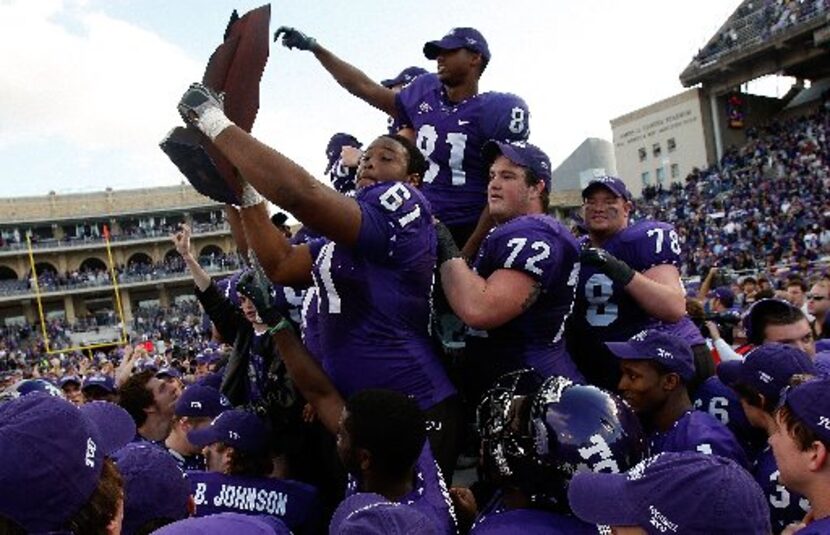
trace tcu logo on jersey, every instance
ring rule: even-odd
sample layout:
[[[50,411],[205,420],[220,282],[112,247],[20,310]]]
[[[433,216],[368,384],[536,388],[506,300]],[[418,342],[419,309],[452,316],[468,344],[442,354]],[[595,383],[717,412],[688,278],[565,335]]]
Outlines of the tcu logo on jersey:
[[[430,104],[426,102],[421,102],[418,108],[419,109],[419,113],[428,113],[432,111],[432,108]]]
[[[829,431],[830,431],[830,417],[823,416],[819,416],[818,423],[818,425]]]
[[[95,455],[97,448],[97,444],[91,439],[93,438],[88,438],[87,441],[85,456],[85,465],[91,468],[95,468]]]

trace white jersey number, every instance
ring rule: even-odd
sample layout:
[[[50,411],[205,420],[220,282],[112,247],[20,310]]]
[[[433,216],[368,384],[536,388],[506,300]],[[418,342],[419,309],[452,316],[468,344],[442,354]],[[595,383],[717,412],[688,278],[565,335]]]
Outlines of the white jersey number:
[[[589,324],[596,327],[604,327],[609,325],[617,319],[618,315],[618,304],[608,302],[613,294],[613,283],[609,277],[602,273],[598,273],[591,276],[586,282],[584,289],[586,299],[588,303],[586,318]]]
[[[463,165],[467,139],[467,134],[452,132],[447,134],[445,142],[450,146],[449,165],[451,172],[451,183],[455,186],[463,186],[466,182],[466,174]],[[433,125],[423,124],[417,134],[416,144],[429,163],[429,168],[423,179],[424,183],[433,183],[440,170],[440,165],[432,158],[438,142],[438,133]]]

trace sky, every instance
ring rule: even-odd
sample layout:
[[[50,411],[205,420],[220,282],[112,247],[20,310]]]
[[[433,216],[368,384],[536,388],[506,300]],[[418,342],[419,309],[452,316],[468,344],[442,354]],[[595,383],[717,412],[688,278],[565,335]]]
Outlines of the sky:
[[[4,197],[175,185],[184,179],[157,146],[168,131],[181,123],[175,106],[189,83],[201,79],[208,57],[220,42],[231,10],[245,13],[263,2],[212,0],[0,0],[0,171]],[[531,108],[531,141],[546,150],[555,168],[589,136],[611,140],[609,120],[682,91],[679,74],[739,4],[740,0],[581,0],[478,1],[294,0],[271,2],[271,33],[282,24],[297,27],[376,80],[393,77],[404,67],[415,64],[433,71],[435,63],[423,58],[422,46],[457,26],[474,26],[487,38],[493,58],[480,82],[480,91],[507,91],[522,96]],[[386,116],[340,88],[311,54],[272,44],[261,86],[261,107],[252,134],[306,167],[314,176],[323,177],[326,143],[334,132],[349,132],[365,143],[385,131]]]

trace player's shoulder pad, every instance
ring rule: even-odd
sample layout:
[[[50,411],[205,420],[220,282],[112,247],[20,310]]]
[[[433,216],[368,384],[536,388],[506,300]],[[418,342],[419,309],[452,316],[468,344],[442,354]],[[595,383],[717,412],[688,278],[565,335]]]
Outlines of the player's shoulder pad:
[[[440,90],[443,86],[436,73],[425,73],[416,77],[408,83],[401,89],[400,93],[410,95],[421,95],[436,90]]]
[[[483,100],[490,106],[501,108],[507,108],[520,107],[526,110],[529,110],[527,103],[519,96],[512,93],[500,92],[487,92],[479,95],[478,98]]]
[[[630,225],[620,232],[619,238],[621,242],[626,243],[636,242],[644,238],[650,230],[659,229],[665,232],[675,231],[675,229],[673,225],[667,223],[651,220],[643,220]]]

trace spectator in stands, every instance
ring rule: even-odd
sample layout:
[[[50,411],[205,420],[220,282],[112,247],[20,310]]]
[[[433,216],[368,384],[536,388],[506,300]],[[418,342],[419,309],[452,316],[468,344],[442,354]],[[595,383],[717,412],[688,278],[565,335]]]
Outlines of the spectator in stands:
[[[84,396],[81,390],[81,382],[80,378],[74,375],[69,375],[61,378],[58,385],[63,392],[66,399],[77,405],[84,403]]]
[[[788,280],[785,288],[787,300],[794,306],[802,310],[803,312],[806,305],[806,294],[808,287],[802,278],[792,278]]]
[[[806,296],[807,302],[807,311],[813,317],[812,326],[815,339],[826,338],[830,338],[830,329],[828,313],[830,310],[830,283],[826,280],[820,280],[811,287],[809,292]]]

